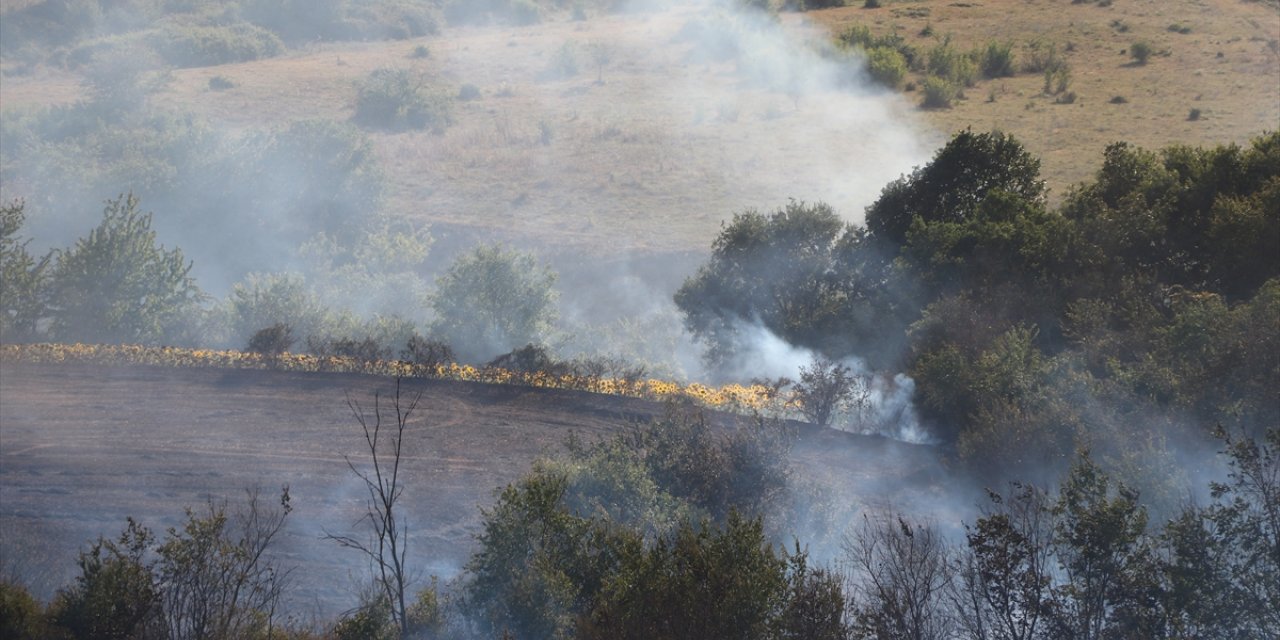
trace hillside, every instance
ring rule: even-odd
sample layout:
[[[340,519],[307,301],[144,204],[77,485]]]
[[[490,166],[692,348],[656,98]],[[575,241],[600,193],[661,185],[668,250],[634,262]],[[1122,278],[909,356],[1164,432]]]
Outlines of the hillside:
[[[1038,72],[976,82],[951,109],[921,110],[919,90],[893,95],[836,88],[790,40],[779,43],[702,6],[596,17],[580,22],[558,13],[533,26],[446,27],[440,35],[403,41],[310,44],[277,58],[177,71],[152,103],[206,118],[216,128],[279,127],[297,119],[351,119],[357,83],[380,66],[411,69],[448,94],[468,85],[479,92],[475,99],[455,102],[454,123],[444,133],[368,131],[388,180],[387,210],[398,217],[515,240],[601,252],[607,246],[651,251],[704,250],[722,220],[745,208],[778,206],[788,199],[825,200],[856,221],[884,183],[920,163],[953,132],[965,128],[1013,132],[1040,159],[1054,199],[1091,174],[1105,145],[1121,139],[1146,148],[1245,141],[1280,122],[1280,11],[1271,3],[1230,0],[1139,0],[1111,3],[1019,2],[884,2],[879,10],[856,7],[780,15],[786,31],[823,42],[852,24],[865,24],[877,33],[896,33],[923,51],[948,37],[962,51],[993,41],[1010,42],[1018,62],[1026,58],[1030,41],[1054,43],[1070,66],[1070,105],[1044,94]],[[73,101],[82,95],[78,73],[43,68],[34,74],[6,76],[0,95],[6,109]],[[1156,51],[1147,65],[1132,64],[1126,48],[1143,39]],[[738,55],[708,55],[707,47],[725,37],[736,43]],[[572,74],[550,73],[568,56],[575,60]],[[209,89],[213,77],[235,85],[221,92]],[[608,61],[597,65],[592,52],[604,45]]]

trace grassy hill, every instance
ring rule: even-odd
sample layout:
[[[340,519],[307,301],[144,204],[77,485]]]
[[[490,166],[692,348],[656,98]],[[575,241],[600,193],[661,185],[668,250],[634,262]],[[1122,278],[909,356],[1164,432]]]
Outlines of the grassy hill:
[[[389,177],[388,209],[394,215],[557,245],[673,250],[705,248],[723,219],[746,207],[774,207],[791,198],[829,201],[855,221],[886,181],[920,163],[954,131],[1000,129],[1017,135],[1044,163],[1044,175],[1057,197],[1095,170],[1105,144],[1122,139],[1144,147],[1241,142],[1280,123],[1280,10],[1272,3],[1219,0],[1135,1],[1104,3],[1039,0],[1010,2],[883,2],[880,9],[852,7],[780,16],[794,43],[826,41],[852,24],[866,25],[876,34],[896,33],[923,52],[947,38],[963,52],[991,41],[1008,42],[1021,66],[1033,41],[1054,44],[1070,68],[1069,105],[1044,92],[1039,72],[976,82],[951,109],[922,110],[918,88],[895,97],[822,86],[791,87],[773,77],[761,82],[754,72],[778,63],[784,76],[808,78],[807,57],[741,36],[751,28],[736,26],[740,50],[729,58],[706,54],[727,15],[691,7],[572,20],[566,11],[534,26],[446,27],[439,35],[403,41],[306,44],[281,57],[235,64],[177,70],[153,103],[198,115],[233,130],[314,118],[350,120],[358,83],[377,67],[409,68],[445,93],[475,89],[475,98],[455,103],[454,124],[442,133],[369,131],[377,154]],[[7,76],[0,93],[6,108],[69,102],[81,96],[81,77],[72,71],[42,68],[31,74]],[[1135,65],[1125,51],[1141,39],[1156,52],[1145,65]],[[214,77],[235,85],[221,92],[209,89]],[[567,57],[578,70],[560,73]],[[602,65],[593,55],[600,48],[608,52]],[[921,73],[911,72],[908,83],[921,84]]]

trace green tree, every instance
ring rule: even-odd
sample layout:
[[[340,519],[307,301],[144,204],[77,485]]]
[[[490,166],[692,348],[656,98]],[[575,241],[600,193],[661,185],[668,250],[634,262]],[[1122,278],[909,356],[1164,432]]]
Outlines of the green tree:
[[[1114,487],[1110,478],[1086,455],[1082,455],[1064,482],[1052,511],[1055,520],[1053,546],[1064,581],[1055,591],[1056,602],[1050,627],[1052,637],[1089,640],[1118,637],[1156,637],[1160,621],[1160,599],[1159,572],[1146,531],[1147,515],[1135,492],[1122,484]]]
[[[957,134],[936,154],[930,163],[891,183],[883,189],[878,200],[866,210],[867,228],[881,239],[901,245],[906,239],[908,229],[917,217],[926,223],[941,221],[959,222],[971,217],[989,193],[998,190],[1012,194],[1027,202],[1038,203],[1044,199],[1045,187],[1039,176],[1040,162],[1023,148],[1014,137],[1000,132],[976,133],[966,130]]]
[[[180,249],[167,250],[156,244],[156,234],[151,228],[151,214],[140,212],[138,199],[131,194],[107,202],[101,224],[69,249],[58,253],[52,275],[53,336],[58,339],[97,342],[157,343],[180,338],[185,323],[204,296],[190,275],[192,264],[186,261]]]
[[[67,629],[74,637],[92,640],[144,637],[162,637],[164,629],[161,613],[160,587],[153,560],[149,555],[155,541],[150,530],[129,518],[128,525],[117,540],[100,539],[87,551],[80,554],[79,563],[80,571],[74,586],[59,592],[50,607],[50,616],[58,625]]]
[[[430,298],[436,317],[432,333],[451,345],[463,359],[487,360],[523,345],[540,343],[550,335],[552,322],[556,319],[555,303],[557,295],[554,289],[556,274],[538,264],[532,255],[504,249],[496,245],[482,245],[458,258],[436,282],[436,290]]]
[[[660,539],[646,550],[631,549],[622,559],[616,573],[610,576],[579,634],[583,638],[681,640],[698,638],[749,639],[767,637],[788,596],[787,560],[777,554],[766,539],[760,519],[746,519],[732,511],[721,530],[684,522],[672,537]]]
[[[15,201],[0,207],[0,336],[7,340],[22,340],[35,338],[37,334],[37,322],[47,314],[46,298],[47,294],[48,267],[52,254],[36,259],[27,252],[28,239],[23,239],[18,233],[26,219],[23,201]]]
[[[712,259],[682,285],[674,297],[689,330],[708,345],[708,359],[715,364],[726,361],[732,353],[741,326],[758,322],[792,344],[817,348],[843,310],[834,267],[838,240],[847,227],[830,206],[822,203],[809,204],[794,201],[768,215],[752,210],[736,214],[713,243]]]

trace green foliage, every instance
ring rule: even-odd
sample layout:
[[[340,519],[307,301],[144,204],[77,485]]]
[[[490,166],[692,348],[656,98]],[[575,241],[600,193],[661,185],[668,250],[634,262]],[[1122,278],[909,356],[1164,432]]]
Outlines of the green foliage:
[[[908,71],[906,60],[897,50],[887,47],[875,47],[867,51],[867,69],[872,78],[881,84],[896,90],[902,85]]]
[[[409,129],[431,129],[437,132],[444,131],[452,122],[452,99],[444,93],[427,86],[424,79],[408,69],[382,68],[374,70],[359,86],[356,101],[355,121],[363,125],[394,130]]]
[[[977,134],[967,130],[957,134],[937,153],[929,164],[887,185],[876,202],[867,209],[866,220],[868,229],[879,238],[901,244],[906,240],[907,233],[916,218],[927,224],[942,221],[958,222],[971,218],[989,194],[1002,191],[1030,203],[1042,202],[1045,191],[1043,183],[1039,178],[1039,161],[1026,151],[1014,137],[998,132]]]
[[[923,83],[921,107],[932,109],[942,109],[951,108],[956,100],[960,98],[962,94],[960,87],[956,83],[941,77],[931,75],[926,77]]]
[[[837,409],[853,395],[857,381],[850,368],[840,363],[817,356],[809,365],[802,367],[799,372],[799,380],[795,387],[796,398],[801,401],[801,412],[810,422],[819,427],[827,427]]]
[[[962,52],[950,43],[950,39],[946,38],[928,51],[926,69],[929,74],[951,83],[958,87],[968,87],[973,85],[976,79],[977,69],[972,55]]]
[[[47,624],[43,607],[21,584],[5,579],[0,579],[0,637],[15,640],[39,640],[53,636]]]
[[[249,61],[278,56],[286,50],[283,43],[273,32],[241,21],[227,25],[205,26],[171,23],[149,34],[147,40],[165,62],[176,67],[202,67]]]
[[[156,244],[155,232],[151,230],[151,215],[140,212],[138,199],[131,194],[107,202],[102,223],[72,247],[58,254],[54,266],[51,285],[55,302],[51,332],[57,339],[91,342],[119,342],[153,344],[179,338],[193,308],[204,296],[189,275],[192,266],[179,249],[167,250]]]
[[[601,593],[578,637],[623,639],[734,638],[768,637],[774,612],[784,603],[787,594],[786,559],[778,557],[764,536],[761,522],[731,513],[721,531],[684,522],[671,538],[663,538],[646,550],[628,549],[615,572],[603,583]]]
[[[922,58],[913,46],[908,44],[902,36],[896,33],[877,36],[872,33],[870,27],[862,24],[855,24],[848,27],[838,35],[837,40],[840,46],[867,50],[869,59],[872,51],[878,49],[891,49],[899,54],[908,68],[915,68]]]
[[[73,587],[60,591],[50,606],[50,616],[56,624],[67,629],[74,637],[93,639],[144,637],[163,631],[160,588],[153,561],[147,556],[155,541],[150,530],[131,519],[117,540],[100,539],[86,552],[81,553],[78,563],[80,572]]]
[[[0,290],[0,335],[7,341],[34,339],[37,335],[37,322],[46,316],[48,268],[52,254],[37,259],[28,253],[26,247],[30,240],[18,235],[25,220],[25,204],[21,201],[15,201],[0,207],[0,281],[4,282]]]
[[[504,249],[496,245],[480,245],[456,259],[446,272],[437,278],[435,291],[429,299],[437,317],[432,332],[451,345],[465,359],[486,360],[520,345],[541,343],[548,337],[556,314],[554,306],[557,295],[553,288],[557,275],[538,264],[532,255]]]
[[[291,327],[290,335],[324,335],[331,321],[330,315],[307,290],[301,276],[286,274],[261,275],[251,274],[245,281],[235,284],[225,303],[223,313],[232,343],[245,343],[265,328],[280,326]]]
[[[1129,54],[1136,64],[1141,65],[1145,65],[1148,61],[1151,55],[1154,53],[1154,49],[1150,43],[1143,41],[1136,41],[1129,48]]]
[[[987,79],[1013,76],[1016,70],[1015,57],[1013,50],[1013,43],[1009,41],[1003,42],[991,41],[977,53],[978,66],[983,76]]]

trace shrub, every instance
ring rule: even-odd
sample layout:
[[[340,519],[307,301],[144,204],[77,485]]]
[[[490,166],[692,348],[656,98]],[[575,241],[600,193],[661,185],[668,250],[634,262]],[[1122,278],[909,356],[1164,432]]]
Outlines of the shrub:
[[[1044,76],[1044,93],[1051,95],[1057,95],[1066,91],[1070,85],[1071,77],[1070,67],[1064,64],[1054,69],[1045,71]]]
[[[550,60],[545,75],[550,78],[568,78],[574,76],[579,72],[578,48],[573,42],[565,42],[555,51]]]
[[[554,302],[557,296],[553,288],[557,275],[538,265],[532,255],[507,250],[495,245],[482,245],[458,258],[436,282],[437,289],[430,299],[437,318],[432,332],[453,346],[462,356],[472,360],[486,360],[520,345],[540,343],[549,332],[555,315]]]
[[[349,337],[334,338],[315,336],[309,336],[306,341],[308,352],[322,359],[337,358],[348,358],[363,363],[369,363],[389,360],[392,353],[391,349],[381,344],[379,340],[371,336],[358,339]]]
[[[416,59],[424,59],[430,57],[430,49],[425,45],[418,45],[411,51],[410,57]]]
[[[56,304],[52,332],[58,339],[97,342],[155,343],[176,338],[203,295],[190,276],[191,266],[180,249],[167,250],[156,242],[156,232],[151,229],[152,215],[140,211],[138,198],[129,193],[107,203],[100,225],[70,248],[58,254],[52,274],[52,295]]]
[[[278,36],[267,30],[251,24],[241,22],[225,26],[169,25],[153,33],[147,40],[168,64],[178,67],[201,67],[248,61],[277,56],[284,52],[285,46]]]
[[[540,6],[531,0],[509,0],[506,13],[513,24],[520,25],[531,25],[540,23],[542,19],[542,14]]]
[[[930,75],[923,81],[923,95],[922,106],[926,108],[942,109],[951,107],[961,94],[959,87],[953,82],[941,77]]]
[[[544,345],[529,344],[497,357],[485,366],[523,373],[536,373],[540,372],[556,375],[568,373],[570,369],[568,365],[555,359]]]
[[[208,88],[212,91],[222,91],[231,89],[237,86],[236,83],[222,75],[218,75],[210,78],[208,82]]]
[[[801,412],[810,422],[819,427],[827,427],[839,406],[852,395],[857,381],[850,368],[839,363],[823,358],[815,358],[809,365],[800,369],[800,381],[795,385],[796,394],[801,403]]]
[[[1188,115],[1188,121],[1195,121],[1199,120],[1202,116],[1202,111],[1198,108],[1192,108]]]
[[[974,63],[970,55],[959,51],[947,39],[930,50],[928,56],[927,71],[932,75],[944,80],[956,86],[972,86],[975,80],[976,73]]]
[[[1128,99],[1123,96],[1119,95],[1115,95],[1108,101],[1112,104],[1124,104],[1128,103]]]
[[[997,42],[993,41],[988,43],[986,47],[979,52],[980,68],[984,77],[989,78],[1009,77],[1015,74],[1013,46],[1011,42]]]
[[[277,323],[254,332],[247,345],[246,351],[267,357],[272,363],[292,347],[296,341],[293,335],[292,327],[286,323]]]
[[[897,50],[887,47],[876,47],[867,51],[867,64],[868,72],[872,78],[881,84],[893,89],[899,88],[907,75],[907,64],[905,59]]]
[[[401,360],[410,364],[420,373],[433,374],[437,367],[448,365],[456,360],[453,350],[449,345],[441,341],[414,335],[409,340],[400,355]]]
[[[478,99],[481,95],[480,89],[473,84],[463,84],[459,89],[457,97],[458,101],[470,101]]]
[[[430,128],[441,132],[452,123],[452,107],[450,98],[427,87],[424,79],[408,69],[380,68],[372,72],[359,86],[356,104],[355,121],[363,125],[394,130]]]
[[[863,7],[866,9],[874,9],[879,8],[882,6],[879,0],[865,0]]]
[[[1154,51],[1153,47],[1148,43],[1144,41],[1137,41],[1132,44],[1129,49],[1129,55],[1138,65],[1145,65]]]
[[[1066,65],[1065,61],[1059,53],[1056,43],[1049,42],[1041,39],[1037,39],[1030,42],[1027,46],[1027,52],[1022,67],[1024,72],[1033,73],[1043,73],[1055,70]]]

